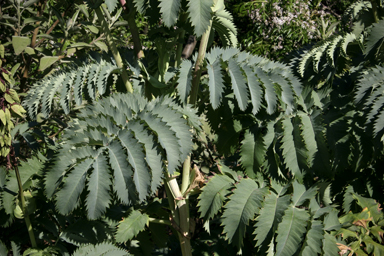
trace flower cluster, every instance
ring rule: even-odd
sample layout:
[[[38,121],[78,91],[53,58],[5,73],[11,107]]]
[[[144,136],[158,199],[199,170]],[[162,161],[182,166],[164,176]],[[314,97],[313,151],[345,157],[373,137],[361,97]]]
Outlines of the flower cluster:
[[[253,7],[248,10],[248,16],[253,22],[252,35],[252,39],[258,42],[253,49],[248,49],[254,53],[262,55],[266,57],[272,57],[283,53],[287,53],[313,40],[320,39],[321,35],[316,27],[321,28],[321,20],[336,19],[327,11],[326,7],[321,4],[313,6],[310,1],[301,1],[295,0],[291,1],[277,0],[269,0],[268,2],[252,5]]]

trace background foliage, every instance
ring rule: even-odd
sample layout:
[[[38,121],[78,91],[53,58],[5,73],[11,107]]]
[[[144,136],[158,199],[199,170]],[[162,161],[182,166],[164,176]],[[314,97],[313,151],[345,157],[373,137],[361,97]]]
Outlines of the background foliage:
[[[348,6],[354,2],[353,0],[343,1],[283,1],[279,0],[267,1],[242,1],[230,0],[228,4],[233,10],[236,25],[242,31],[239,34],[239,41],[242,49],[250,52],[254,54],[277,60],[284,60],[288,54],[307,44],[312,43],[338,33],[346,24],[341,23],[341,17]]]

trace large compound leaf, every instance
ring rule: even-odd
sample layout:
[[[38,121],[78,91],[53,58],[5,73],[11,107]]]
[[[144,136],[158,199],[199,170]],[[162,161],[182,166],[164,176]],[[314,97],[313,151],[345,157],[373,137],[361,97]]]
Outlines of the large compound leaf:
[[[263,199],[267,192],[267,188],[259,188],[255,181],[248,179],[242,179],[236,187],[236,189],[231,197],[229,202],[225,206],[225,210],[222,217],[223,217],[222,224],[224,227],[224,233],[226,233],[226,238],[229,242],[233,244],[239,248],[241,248],[243,243],[243,238],[245,234],[245,230],[250,220],[254,218],[255,213],[257,213],[262,206]]]
[[[89,219],[96,219],[102,216],[109,205],[119,203],[126,205],[130,205],[144,201],[148,195],[153,194],[161,183],[163,174],[167,170],[172,173],[192,150],[192,138],[190,129],[185,118],[197,119],[194,112],[185,111],[186,115],[180,112],[183,108],[167,98],[160,99],[149,102],[141,96],[133,94],[114,94],[113,96],[105,98],[82,110],[78,115],[78,119],[70,124],[63,137],[62,148],[56,156],[46,175],[45,183],[47,195],[52,197],[56,192],[57,207],[60,213],[68,214],[81,204],[80,196],[87,187],[88,192],[85,200]]]

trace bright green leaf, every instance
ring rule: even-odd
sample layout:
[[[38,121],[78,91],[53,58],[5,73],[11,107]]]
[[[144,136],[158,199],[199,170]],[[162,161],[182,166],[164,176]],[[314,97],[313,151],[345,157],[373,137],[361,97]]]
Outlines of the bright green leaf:
[[[29,37],[13,36],[12,39],[12,44],[16,55],[17,55],[24,51],[25,48],[31,43],[31,39]]]
[[[60,57],[54,56],[45,56],[40,59],[40,63],[39,70],[42,71],[49,67],[56,62],[59,58]]]

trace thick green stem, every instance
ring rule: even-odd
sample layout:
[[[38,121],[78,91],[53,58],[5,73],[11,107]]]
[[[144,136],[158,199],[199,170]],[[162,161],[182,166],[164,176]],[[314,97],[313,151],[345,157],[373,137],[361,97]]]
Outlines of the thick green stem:
[[[189,103],[193,105],[195,105],[197,100],[197,96],[198,92],[200,79],[201,75],[201,66],[205,57],[208,42],[210,34],[212,23],[212,19],[209,26],[207,30],[203,35],[200,42],[199,50],[196,64],[195,65],[195,69],[192,81],[192,86]]]
[[[170,183],[169,181],[174,178],[167,178],[165,181],[165,189],[167,196],[167,197],[169,204],[172,216],[172,217],[176,222],[178,226],[179,224],[179,216],[178,211],[176,211],[175,199],[175,195],[174,195],[172,190],[170,187]]]
[[[184,256],[192,256],[192,252],[191,247],[189,235],[189,209],[188,200],[184,199],[177,182],[175,178],[167,179],[167,185],[173,197],[172,199],[176,201],[175,208],[174,207],[175,212],[178,212],[179,218],[175,218],[176,224],[180,227],[179,236],[180,243],[182,254]]]
[[[377,1],[375,0],[371,0],[372,7],[374,19],[376,23],[379,22],[379,17],[377,7]]]
[[[33,248],[37,248],[37,245],[35,237],[33,232],[33,228],[30,220],[28,211],[26,205],[24,196],[20,174],[17,166],[15,166],[15,171],[18,184],[19,192],[19,199],[22,205],[22,210],[24,218],[28,231],[28,232],[32,246]]]
[[[144,57],[144,52],[142,51],[142,47],[139,35],[139,33],[135,20],[136,11],[133,7],[129,12],[127,22],[128,20],[128,25],[132,36],[132,40],[134,44],[134,50],[138,59],[140,59]]]
[[[179,34],[178,39],[179,43],[178,43],[176,51],[176,55],[175,66],[176,68],[180,66],[181,62],[181,57],[183,49],[183,46],[184,42],[182,42],[184,39],[185,34],[185,30],[183,29],[182,29]]]
[[[95,9],[98,18],[101,23],[101,27],[103,32],[106,36],[106,40],[108,45],[110,48],[115,60],[118,67],[122,69],[122,78],[125,86],[128,92],[132,93],[133,89],[132,85],[129,81],[129,77],[125,68],[123,64],[123,61],[119,52],[114,42],[108,25],[100,8]]]
[[[175,67],[179,67],[181,63],[181,57],[184,45],[185,30],[182,27],[181,30],[178,36],[178,43],[176,51]],[[188,16],[187,13],[183,13],[180,17],[180,22],[184,23],[186,20]]]

